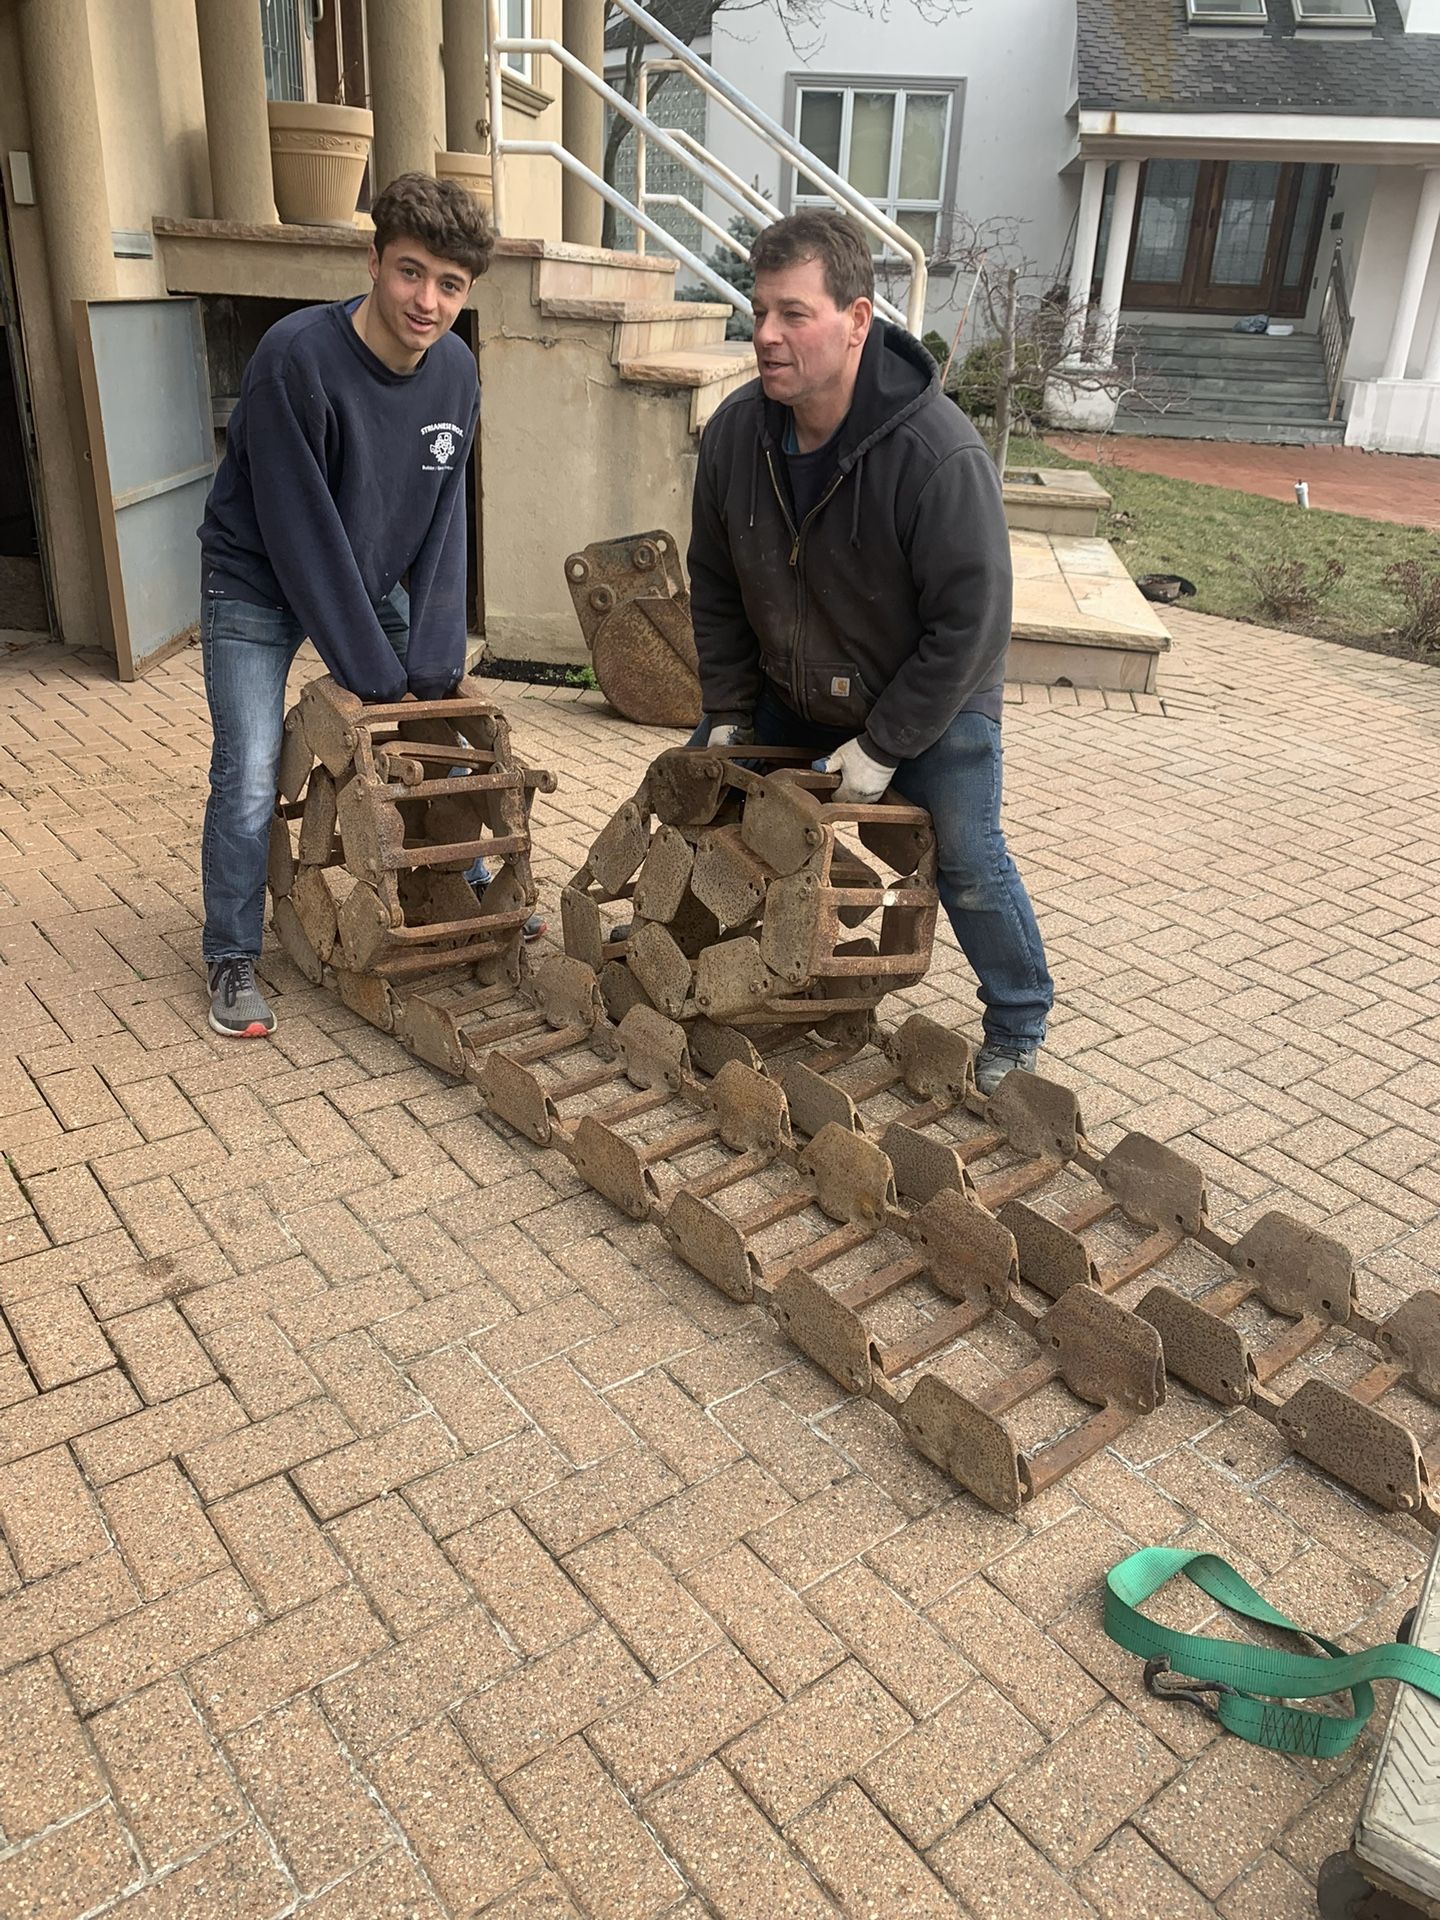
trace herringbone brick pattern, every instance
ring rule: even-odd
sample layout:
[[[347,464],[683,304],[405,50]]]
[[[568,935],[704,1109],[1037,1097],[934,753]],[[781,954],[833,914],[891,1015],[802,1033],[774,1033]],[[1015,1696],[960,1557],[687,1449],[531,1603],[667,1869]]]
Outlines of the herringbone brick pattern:
[[[1099,1627],[1098,1579],[1135,1542],[1212,1542],[1306,1623],[1335,1635],[1388,1636],[1413,1593],[1426,1538],[1413,1523],[1382,1520],[1296,1462],[1251,1415],[1224,1417],[1186,1392],[1012,1522],[982,1510],[900,1443],[883,1414],[841,1395],[753,1313],[724,1301],[545,1154],[489,1126],[473,1093],[433,1074],[272,958],[283,1021],[273,1044],[235,1047],[208,1036],[199,989],[196,852],[208,734],[194,652],[121,689],[100,664],[43,647],[0,661],[0,1532],[0,1912],[47,1920],[102,1913],[154,1920],[389,1920],[389,1916],[1004,1916],[1308,1916],[1317,1864],[1347,1836],[1372,1747],[1325,1766],[1255,1753],[1186,1708],[1153,1701]],[[1372,1310],[1429,1281],[1440,1246],[1440,989],[1436,980],[1440,675],[1278,634],[1180,617],[1162,705],[1018,696],[1008,719],[1009,826],[1046,930],[1062,999],[1051,1051],[1102,1144],[1137,1125],[1202,1158],[1227,1226],[1283,1203],[1356,1245]],[[537,817],[547,902],[660,742],[579,699],[501,689],[523,751],[562,777]],[[914,1003],[973,1027],[973,986],[949,946]]]

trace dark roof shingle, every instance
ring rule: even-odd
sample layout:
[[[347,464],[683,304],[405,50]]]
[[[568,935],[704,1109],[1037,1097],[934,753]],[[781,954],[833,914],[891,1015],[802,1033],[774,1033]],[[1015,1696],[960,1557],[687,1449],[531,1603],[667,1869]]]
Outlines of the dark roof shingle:
[[[1263,112],[1440,118],[1440,35],[1407,34],[1395,0],[1374,0],[1377,27],[1317,37],[1297,32],[1289,0],[1268,0],[1269,24],[1261,34],[1237,34],[1190,27],[1184,0],[1077,0],[1079,103],[1083,109]]]

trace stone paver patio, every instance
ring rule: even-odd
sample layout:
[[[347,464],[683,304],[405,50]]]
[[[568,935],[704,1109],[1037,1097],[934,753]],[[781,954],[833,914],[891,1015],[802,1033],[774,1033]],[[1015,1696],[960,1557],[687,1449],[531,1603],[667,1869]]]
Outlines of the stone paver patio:
[[[720,1298],[544,1153],[489,1126],[476,1101],[271,959],[284,1022],[273,1044],[235,1047],[207,1034],[200,992],[196,851],[208,734],[195,652],[124,689],[99,665],[41,646],[0,658],[0,1591],[0,1913],[15,1917],[379,1920],[422,1915],[922,1916],[1280,1920],[1311,1914],[1317,1865],[1347,1837],[1374,1743],[1325,1765],[1255,1752],[1185,1707],[1153,1702],[1099,1628],[1099,1577],[1135,1543],[1211,1543],[1309,1626],[1362,1640],[1388,1637],[1414,1592],[1428,1538],[1415,1522],[1383,1519],[1287,1456],[1268,1427],[1172,1387],[1170,1404],[1012,1522],[978,1508],[745,1311]],[[1371,1311],[1429,1283],[1440,1248],[1439,673],[1273,633],[1181,616],[1157,701],[1024,692],[1008,715],[1008,826],[1040,912],[1060,990],[1051,1069],[1078,1082],[1091,1132],[1104,1146],[1138,1126],[1203,1159],[1226,1226],[1283,1204],[1351,1241]],[[592,699],[504,690],[521,749],[562,778],[537,820],[547,902],[663,738],[610,720]],[[949,945],[914,1002],[974,1028],[969,975]]]

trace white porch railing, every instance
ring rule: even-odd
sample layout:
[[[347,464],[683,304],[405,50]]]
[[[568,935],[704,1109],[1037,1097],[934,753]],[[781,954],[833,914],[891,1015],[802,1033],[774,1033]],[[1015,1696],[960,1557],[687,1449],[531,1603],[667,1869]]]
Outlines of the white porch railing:
[[[640,98],[634,104],[559,43],[546,39],[505,37],[500,31],[499,0],[487,0],[489,101],[493,207],[496,230],[505,233],[505,161],[508,156],[536,155],[554,159],[634,223],[641,252],[647,236],[741,313],[751,313],[750,300],[704,260],[669,233],[650,213],[651,206],[675,206],[737,255],[748,259],[748,250],[684,194],[649,194],[645,182],[647,147],[653,143],[700,181],[702,194],[708,190],[759,228],[779,218],[778,210],[684,130],[662,128],[647,112],[648,63],[641,61]],[[918,335],[923,329],[928,268],[922,245],[729,83],[635,0],[613,0],[614,5],[644,30],[663,55],[648,64],[654,70],[682,72],[780,158],[801,173],[840,210],[855,217],[879,244],[882,271],[887,252],[897,254],[910,275],[904,312],[883,297],[876,300],[878,310]],[[502,56],[509,52],[548,55],[636,128],[636,196],[633,202],[556,142],[507,139],[503,125]]]

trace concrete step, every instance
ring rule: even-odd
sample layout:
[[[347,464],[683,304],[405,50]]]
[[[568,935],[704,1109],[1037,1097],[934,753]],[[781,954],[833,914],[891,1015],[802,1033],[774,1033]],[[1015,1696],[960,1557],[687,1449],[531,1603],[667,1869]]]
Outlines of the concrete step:
[[[1324,384],[1326,376],[1323,363],[1292,362],[1282,366],[1262,366],[1223,360],[1158,361],[1136,356],[1136,369],[1152,378],[1172,381],[1223,380],[1244,387],[1279,385],[1294,382]]]
[[[658,390],[691,391],[690,431],[698,433],[723,400],[755,377],[754,349],[749,341],[722,342],[700,348],[659,352],[618,363],[623,380]]]
[[[1161,343],[1142,337],[1134,343],[1137,355],[1147,359],[1182,360],[1196,364],[1231,364],[1283,368],[1289,366],[1308,366],[1324,359],[1318,341],[1311,340],[1304,343],[1304,350],[1280,352],[1262,342],[1249,349],[1195,349],[1179,343]]]
[[[1138,328],[1134,349],[1138,374],[1154,389],[1159,409],[1120,410],[1115,431],[1140,435],[1283,444],[1334,444],[1343,442],[1343,424],[1329,421],[1329,394],[1322,349],[1317,335],[1278,336],[1237,334],[1231,329],[1196,329],[1146,325]]]
[[[1220,420],[1323,420],[1328,412],[1328,396],[1297,400],[1276,400],[1267,395],[1238,396],[1231,398],[1192,399],[1178,393],[1167,401],[1160,400],[1154,410],[1168,417],[1212,418]]]
[[[732,310],[728,305],[675,302],[665,315],[645,318],[628,317],[616,325],[611,361],[618,366],[670,351],[691,351],[724,344]]]
[[[1322,386],[1296,391],[1261,388],[1222,387],[1217,391],[1198,391],[1186,382],[1176,382],[1163,387],[1141,389],[1149,407],[1177,409],[1197,414],[1239,412],[1256,414],[1273,413],[1278,417],[1325,415],[1329,409],[1329,391]]]
[[[1178,345],[1164,345],[1142,338],[1134,343],[1134,356],[1140,363],[1168,366],[1179,365],[1197,367],[1240,367],[1277,373],[1323,365],[1323,355],[1317,342],[1308,342],[1306,351],[1278,353],[1261,348],[1251,351],[1196,350]]]
[[[537,306],[555,298],[606,299],[651,305],[663,303],[672,292],[678,262],[669,256],[636,254],[540,242],[532,280],[532,296]]]
[[[1119,414],[1115,418],[1113,433],[1126,436],[1206,440],[1239,444],[1343,445],[1345,429],[1343,422],[1329,422],[1322,417],[1306,421],[1276,421],[1267,417],[1248,420],[1205,418],[1167,414]]]
[[[1162,380],[1174,393],[1195,398],[1234,398],[1262,400],[1310,400],[1318,398],[1328,406],[1328,387],[1325,380],[1312,374],[1293,374],[1278,378],[1256,376],[1248,372],[1227,370],[1213,373],[1155,375],[1156,383]]]
[[[1286,336],[1262,334],[1242,334],[1229,329],[1214,331],[1201,329],[1159,328],[1147,325],[1139,325],[1130,329],[1133,338],[1165,348],[1181,348],[1194,352],[1269,352],[1282,355],[1318,351],[1318,334],[1297,332]]]
[[[664,352],[706,347],[723,342],[732,309],[727,304],[673,301],[630,301],[607,297],[542,296],[539,310],[548,318],[613,324],[611,360],[616,366]]]

